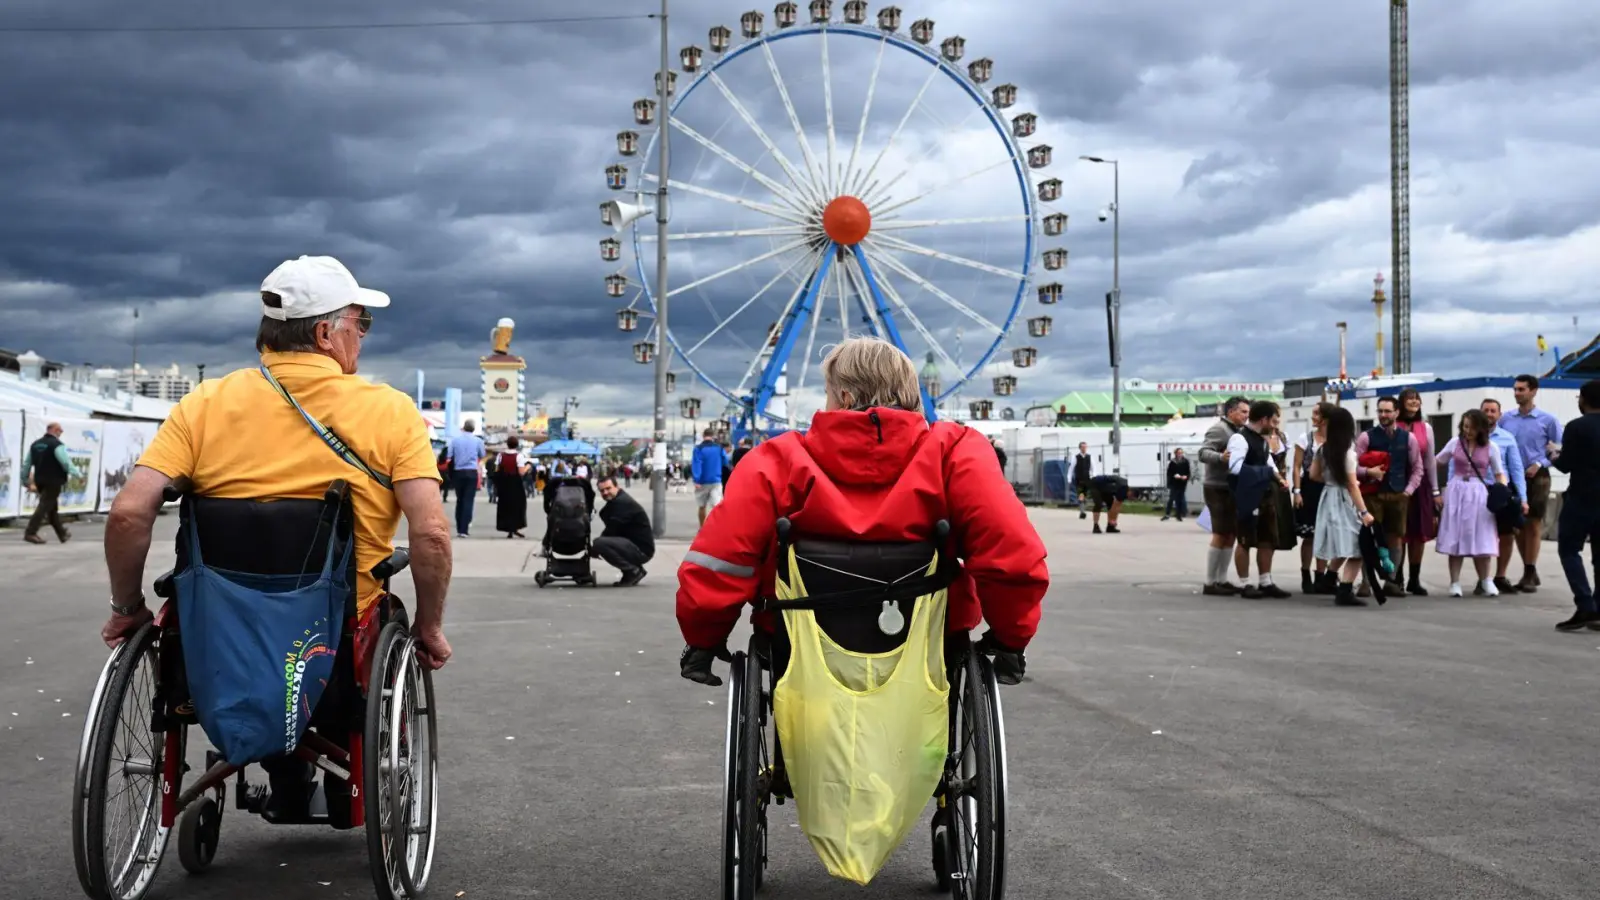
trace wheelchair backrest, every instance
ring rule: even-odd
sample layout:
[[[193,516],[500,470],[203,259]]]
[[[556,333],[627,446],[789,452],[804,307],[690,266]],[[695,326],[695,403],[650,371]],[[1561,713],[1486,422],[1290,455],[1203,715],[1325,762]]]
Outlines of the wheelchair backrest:
[[[919,578],[926,574],[939,547],[933,541],[868,543],[799,539],[791,544],[807,597],[841,593]],[[819,628],[832,640],[848,651],[859,653],[884,653],[898,648],[905,642],[917,599],[898,604],[905,621],[898,633],[886,634],[879,628],[880,603],[865,603],[837,608],[819,608],[814,612]]]
[[[323,499],[291,498],[263,499],[223,498],[186,494],[182,499],[175,571],[180,572],[190,565],[185,530],[195,529],[207,567],[261,575],[305,575],[313,581],[323,566],[329,547],[330,528],[334,531],[333,553],[340,556],[353,537],[353,508],[347,491],[332,491]],[[356,585],[357,570],[353,553],[346,575],[347,584]],[[346,612],[353,615],[356,608],[356,592],[352,589]]]

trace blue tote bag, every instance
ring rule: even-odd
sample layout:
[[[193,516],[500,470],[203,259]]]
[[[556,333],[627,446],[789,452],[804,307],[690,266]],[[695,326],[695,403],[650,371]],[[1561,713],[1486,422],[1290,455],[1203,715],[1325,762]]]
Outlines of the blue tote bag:
[[[338,514],[330,531],[322,570],[319,574],[261,575],[211,568],[204,564],[191,505],[184,528],[189,554],[189,567],[175,577],[184,662],[196,714],[207,737],[231,765],[243,766],[277,754],[293,754],[332,675],[343,624],[345,604],[353,588],[346,580],[354,539],[346,540],[338,559]]]

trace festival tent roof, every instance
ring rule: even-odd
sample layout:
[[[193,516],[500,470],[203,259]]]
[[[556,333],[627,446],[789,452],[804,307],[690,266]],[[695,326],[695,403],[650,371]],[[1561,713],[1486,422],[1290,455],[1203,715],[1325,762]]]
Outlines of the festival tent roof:
[[[528,451],[531,455],[540,456],[560,454],[578,456],[598,456],[601,452],[598,447],[581,441],[573,440],[552,440],[539,444]]]

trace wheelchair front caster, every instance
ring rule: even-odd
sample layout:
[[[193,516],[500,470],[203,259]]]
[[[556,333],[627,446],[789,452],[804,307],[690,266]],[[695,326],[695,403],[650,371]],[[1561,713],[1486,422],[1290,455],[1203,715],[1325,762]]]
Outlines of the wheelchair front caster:
[[[541,570],[535,574],[534,579],[537,586],[543,588],[547,586],[550,580],[549,577],[545,571]]]
[[[206,796],[196,800],[184,810],[179,823],[178,846],[180,862],[184,869],[193,874],[206,872],[214,858],[220,838],[221,808],[213,797]]]
[[[932,864],[938,889],[942,892],[950,892],[952,883],[950,864],[949,829],[941,824],[935,824],[932,830]]]

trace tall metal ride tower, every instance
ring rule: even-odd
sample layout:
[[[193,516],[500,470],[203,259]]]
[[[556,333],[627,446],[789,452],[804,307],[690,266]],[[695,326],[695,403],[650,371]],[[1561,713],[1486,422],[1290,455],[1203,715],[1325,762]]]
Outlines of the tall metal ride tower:
[[[1392,374],[1409,374],[1412,370],[1411,316],[1409,233],[1409,89],[1408,0],[1391,0],[1390,30],[1391,144],[1391,244],[1393,359]]]

